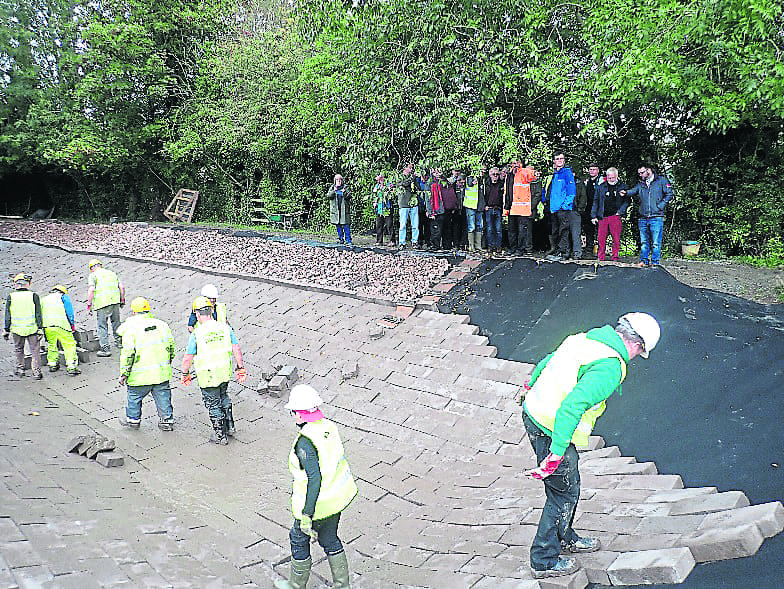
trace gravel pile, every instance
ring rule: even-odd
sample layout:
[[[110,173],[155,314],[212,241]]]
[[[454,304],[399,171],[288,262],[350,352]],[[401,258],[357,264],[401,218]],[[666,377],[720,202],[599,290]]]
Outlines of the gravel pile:
[[[438,258],[322,248],[301,244],[270,241],[260,238],[236,237],[209,230],[194,232],[127,224],[101,225],[52,222],[4,221],[0,223],[0,237],[26,239],[67,248],[187,264],[208,268],[343,289],[362,295],[387,297],[397,301],[410,301],[424,294],[448,269],[448,261]]]

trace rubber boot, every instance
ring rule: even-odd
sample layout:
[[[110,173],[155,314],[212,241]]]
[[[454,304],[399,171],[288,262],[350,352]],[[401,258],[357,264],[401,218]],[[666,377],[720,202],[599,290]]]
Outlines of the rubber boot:
[[[475,242],[474,246],[477,252],[481,252],[482,250],[482,231],[478,231],[474,233],[474,236]]]
[[[236,432],[235,427],[233,416],[233,407],[231,403],[225,411],[226,419],[228,427],[226,432],[228,436],[232,436],[233,437]]]
[[[289,580],[276,580],[273,585],[278,589],[305,589],[309,579],[312,563],[311,556],[304,560],[296,560],[292,559],[291,564],[291,571]]]
[[[334,555],[327,555],[328,562],[333,576],[333,589],[347,589],[350,587],[349,580],[349,572],[347,558],[344,550],[339,553]]]
[[[468,243],[468,252],[473,253],[475,248],[474,241],[475,243],[474,235],[475,237],[475,232],[469,232],[467,233]]]
[[[224,432],[224,418],[216,418],[210,417],[214,431],[209,439],[209,441],[216,444],[227,445],[228,443],[228,439]]]

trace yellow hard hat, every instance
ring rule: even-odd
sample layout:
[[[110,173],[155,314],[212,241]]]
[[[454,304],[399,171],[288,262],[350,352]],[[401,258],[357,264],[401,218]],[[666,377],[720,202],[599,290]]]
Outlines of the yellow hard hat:
[[[64,285],[60,284],[56,284],[52,289],[52,291],[56,291],[55,290],[59,291],[63,294],[67,294],[67,289]]]
[[[102,262],[98,259],[94,259],[96,258],[92,259],[88,262],[88,268],[91,269],[93,268],[91,267],[98,265],[102,265]]]
[[[195,311],[201,309],[209,308],[212,309],[213,305],[212,301],[206,297],[202,296],[198,296],[193,302],[192,306],[192,310]]]
[[[13,281],[14,283],[21,282],[30,282],[32,278],[30,275],[27,275],[23,273],[18,273],[18,274],[14,276]]]
[[[131,311],[136,313],[143,312],[150,312],[150,303],[146,298],[142,297],[137,297],[132,300],[130,305]]]

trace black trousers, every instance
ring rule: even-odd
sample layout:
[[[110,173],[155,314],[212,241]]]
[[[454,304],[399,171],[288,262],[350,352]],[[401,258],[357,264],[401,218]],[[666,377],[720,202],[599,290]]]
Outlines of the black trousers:
[[[391,244],[396,244],[396,232],[393,231],[393,218],[391,214],[387,216],[376,215],[375,225],[376,235],[376,244],[382,244],[384,231],[386,228],[386,231],[389,236],[389,240]]]

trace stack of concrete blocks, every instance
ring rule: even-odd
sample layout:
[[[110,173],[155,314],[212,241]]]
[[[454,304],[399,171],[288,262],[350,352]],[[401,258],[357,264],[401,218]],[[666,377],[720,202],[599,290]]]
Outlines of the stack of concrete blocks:
[[[259,385],[257,390],[259,394],[268,394],[273,397],[278,398],[288,391],[298,380],[298,371],[296,367],[292,365],[277,365],[262,369],[262,381]]]
[[[100,435],[81,435],[74,438],[68,443],[67,450],[70,453],[76,453],[89,459],[94,459],[103,466],[108,467],[122,466],[124,463],[124,456],[116,451],[116,445],[115,440],[110,440],[104,436]]]
[[[100,348],[100,344],[94,331],[92,330],[77,330],[73,333],[77,342],[77,353],[80,363],[90,362],[90,352],[97,352]]]

